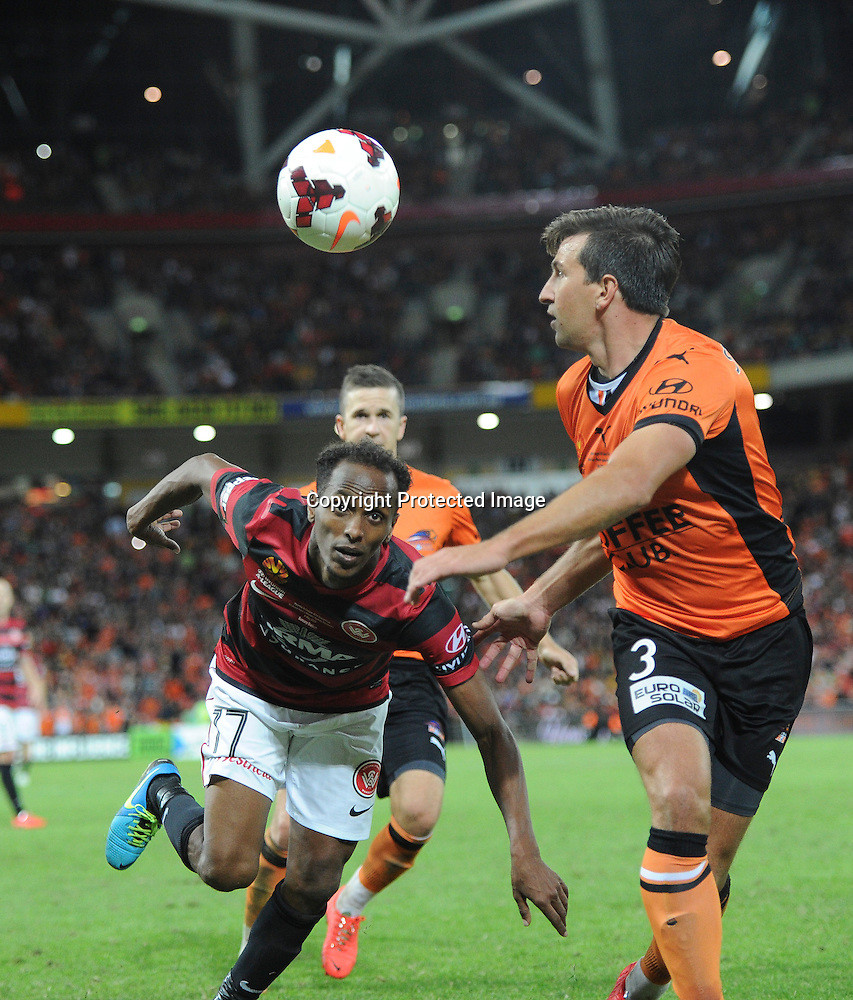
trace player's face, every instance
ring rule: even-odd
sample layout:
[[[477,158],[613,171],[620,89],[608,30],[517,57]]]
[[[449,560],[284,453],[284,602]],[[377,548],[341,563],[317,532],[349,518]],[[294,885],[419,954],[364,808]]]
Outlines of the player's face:
[[[377,387],[353,389],[344,397],[344,412],[337,415],[334,430],[342,440],[355,443],[364,439],[371,440],[393,454],[397,455],[397,445],[405,433],[406,417],[400,413],[400,400],[397,392],[394,388]]]
[[[325,587],[337,589],[355,586],[369,576],[378,563],[382,544],[390,538],[397,512],[396,482],[393,476],[368,466],[345,461],[336,467],[316,506],[309,506],[309,518],[315,523],[308,546],[309,564]]]
[[[600,289],[599,284],[589,282],[585,270],[577,258],[589,234],[579,234],[565,239],[553,258],[550,277],[540,292],[539,301],[547,307],[557,346],[567,349],[586,352],[595,316],[595,298]]]

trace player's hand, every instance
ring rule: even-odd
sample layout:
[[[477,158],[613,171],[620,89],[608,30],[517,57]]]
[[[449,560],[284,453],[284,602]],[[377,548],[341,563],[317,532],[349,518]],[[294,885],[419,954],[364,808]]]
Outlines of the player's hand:
[[[535,861],[513,858],[511,873],[513,895],[525,927],[531,924],[531,916],[528,901],[533,903],[545,916],[561,936],[567,936],[566,923],[568,900],[568,890],[563,880],[538,857]]]
[[[506,560],[491,540],[470,545],[449,547],[414,561],[404,600],[415,605],[421,598],[424,588],[433,582],[453,576],[479,576],[496,572],[506,567]]]
[[[172,510],[150,521],[147,518],[144,500],[130,508],[126,518],[128,530],[133,537],[139,538],[148,543],[180,553],[180,547],[176,541],[168,536],[168,532],[175,530],[181,525],[182,510],[178,509]]]
[[[524,663],[526,670],[526,681],[533,682],[540,644],[550,624],[550,614],[540,605],[521,595],[517,597],[496,602],[483,618],[473,624],[475,642],[491,635],[492,641],[479,656],[481,667],[487,668],[502,651],[506,654],[495,676],[497,682],[502,683],[519,663]]]
[[[550,669],[552,681],[558,685],[569,685],[577,682],[579,678],[579,662],[573,654],[553,640],[550,635],[546,635],[540,643],[538,650],[538,660]]]

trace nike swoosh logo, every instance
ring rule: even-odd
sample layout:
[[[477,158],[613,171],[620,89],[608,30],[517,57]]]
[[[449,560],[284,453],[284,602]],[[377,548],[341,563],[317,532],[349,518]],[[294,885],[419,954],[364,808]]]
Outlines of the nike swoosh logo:
[[[331,245],[331,249],[333,250],[343,235],[348,224],[353,221],[358,222],[359,220],[355,212],[351,210],[346,210],[341,216],[335,237]]]
[[[355,807],[351,807],[350,811],[350,815],[354,817],[360,816],[368,811],[372,808],[372,805],[360,810],[356,810]]]
[[[246,981],[242,980],[239,984],[239,988],[247,992],[248,992],[260,995],[265,991],[263,990],[258,990],[254,989],[247,985]]]

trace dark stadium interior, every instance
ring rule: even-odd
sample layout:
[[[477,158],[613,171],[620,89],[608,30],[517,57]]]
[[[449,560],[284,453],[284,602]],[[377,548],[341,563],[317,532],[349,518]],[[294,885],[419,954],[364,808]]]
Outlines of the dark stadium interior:
[[[202,4],[36,1],[3,5],[0,81],[0,504],[2,571],[13,580],[51,684],[50,732],[97,732],[183,714],[203,698],[208,654],[221,622],[221,605],[238,584],[240,566],[209,512],[192,514],[199,533],[178,559],[128,548],[122,513],[142,489],[188,455],[207,448],[294,484],[312,478],[312,456],[330,438],[336,388],[350,363],[373,362],[389,366],[413,393],[404,457],[458,482],[513,491],[520,478],[553,494],[553,474],[572,476],[576,466],[553,403],[553,384],[571,359],[557,349],[536,295],[548,272],[538,235],[554,214],[586,204],[645,204],[664,212],[682,234],[684,265],[671,313],[724,343],[773,402],[760,416],[801,557],[817,655],[807,706],[816,726],[850,725],[853,680],[848,628],[853,612],[853,472],[853,6],[845,2],[670,0],[530,3],[530,12],[504,23],[480,21],[488,3],[436,0],[427,21],[457,23],[460,31],[413,47],[398,45],[357,85],[334,92],[335,75],[350,82],[374,49],[372,5],[351,0],[255,5],[304,19],[314,30],[257,23],[255,153],[263,153],[326,99],[315,129],[345,123],[379,138],[397,163],[403,191],[399,217],[370,252],[333,256],[306,249],[285,230],[275,202],[275,169],[248,153],[232,25]],[[606,614],[610,594],[602,583],[559,619],[557,633],[582,661],[582,681],[571,691],[556,690],[546,677],[501,688],[502,707],[519,734],[554,740],[606,726],[615,708]],[[609,88],[590,69],[588,8],[603,12]],[[755,22],[761,12],[772,21],[764,49],[741,90],[736,75],[762,39]],[[199,445],[190,434],[207,407],[219,432],[212,445]],[[502,419],[494,433],[474,425],[488,398]],[[535,100],[512,95],[534,68],[542,74]],[[477,618],[477,596],[459,587],[463,618]],[[76,440],[64,448],[50,438],[57,426],[74,426]],[[339,18],[359,26],[364,39],[338,37]],[[486,512],[479,529],[489,536],[507,515]],[[513,567],[532,581],[548,556]],[[168,423],[164,399],[185,403],[183,417]],[[160,86],[163,100],[147,105],[141,92]],[[711,63],[718,49],[732,54],[729,66]],[[254,418],[268,401],[273,416]]]

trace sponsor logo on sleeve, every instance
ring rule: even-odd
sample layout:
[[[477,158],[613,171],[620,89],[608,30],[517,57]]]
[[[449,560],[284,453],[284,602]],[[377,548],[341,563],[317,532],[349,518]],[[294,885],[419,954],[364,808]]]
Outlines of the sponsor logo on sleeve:
[[[705,693],[700,689],[678,678],[669,676],[657,676],[634,683],[629,688],[633,711],[637,713],[653,708],[668,705],[675,705],[685,709],[700,718],[706,718],[706,702]]]
[[[222,489],[219,500],[222,516],[225,517],[227,512],[227,503],[230,496],[236,486],[244,482],[251,481],[254,477],[246,475],[243,475],[230,480]]]
[[[469,630],[463,623],[458,626],[447,641],[445,647],[445,651],[451,656],[455,656],[461,652],[467,644],[470,634]]]

